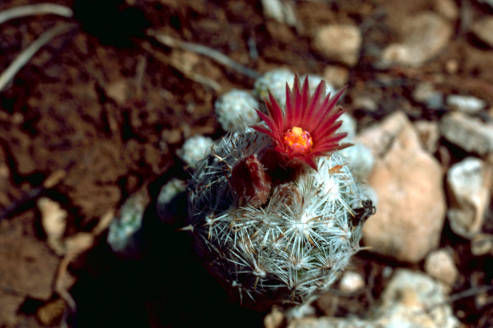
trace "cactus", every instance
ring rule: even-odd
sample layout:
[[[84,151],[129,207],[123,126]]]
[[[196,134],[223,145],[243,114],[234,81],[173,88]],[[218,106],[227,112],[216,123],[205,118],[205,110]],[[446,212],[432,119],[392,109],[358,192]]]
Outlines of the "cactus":
[[[374,209],[372,204],[360,190],[344,160],[336,151],[349,146],[338,144],[347,134],[335,132],[341,123],[337,120],[343,111],[333,110],[341,92],[333,97],[325,96],[324,82],[320,83],[311,97],[307,78],[301,89],[297,76],[291,89],[286,85],[286,108],[281,109],[273,95],[266,103],[268,114],[257,111],[264,123],[251,128],[230,133],[214,145],[210,155],[198,163],[189,185],[189,229],[193,233],[197,251],[209,270],[231,293],[245,304],[260,307],[274,303],[293,305],[306,303],[322,292],[327,291],[348,263],[351,256],[359,250],[362,224]]]

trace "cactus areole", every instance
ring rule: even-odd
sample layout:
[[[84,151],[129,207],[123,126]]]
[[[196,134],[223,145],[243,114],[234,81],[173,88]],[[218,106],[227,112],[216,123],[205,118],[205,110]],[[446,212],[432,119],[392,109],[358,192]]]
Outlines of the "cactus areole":
[[[301,86],[297,76],[291,90],[286,84],[286,106],[283,110],[271,94],[266,102],[267,113],[256,111],[264,123],[228,134],[214,145],[210,156],[198,163],[189,184],[189,217],[196,249],[209,271],[236,297],[244,304],[258,308],[275,303],[293,305],[309,302],[322,292],[327,291],[347,264],[351,256],[359,250],[362,224],[374,210],[372,203],[360,190],[343,158],[336,151],[349,145],[339,143],[347,134],[336,132],[341,124],[338,119],[343,112],[335,106],[343,91],[338,92],[334,97],[325,96],[325,85],[322,81],[311,96],[307,78]]]

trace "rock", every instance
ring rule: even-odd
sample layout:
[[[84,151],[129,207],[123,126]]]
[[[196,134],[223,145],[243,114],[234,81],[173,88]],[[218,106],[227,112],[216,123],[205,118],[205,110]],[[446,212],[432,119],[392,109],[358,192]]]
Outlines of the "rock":
[[[424,121],[417,121],[413,124],[419,136],[422,146],[428,153],[433,154],[437,151],[438,147],[438,143],[440,136],[439,128],[436,122]]]
[[[378,106],[375,100],[368,96],[359,96],[354,99],[353,104],[354,109],[362,110],[370,112],[374,112],[378,110]]]
[[[484,18],[477,21],[472,25],[471,30],[476,37],[480,40],[487,44],[488,46],[493,47],[493,17],[486,17],[488,18]]]
[[[295,26],[297,22],[295,14],[295,11],[291,2],[289,2],[278,0],[262,0],[262,5],[265,16],[276,20],[281,23],[284,23],[290,26]]]
[[[437,247],[445,215],[445,199],[442,188],[442,171],[438,162],[421,148],[418,136],[411,124],[404,114],[394,114],[378,126],[362,132],[357,139],[368,146],[377,157],[373,171],[369,178],[369,183],[375,190],[378,196],[379,205],[376,213],[365,224],[363,228],[363,235],[364,243],[374,251],[404,261],[415,263],[423,259],[429,251]]]
[[[66,226],[66,222],[67,212],[63,209],[62,209],[58,203],[46,197],[43,197],[38,200],[37,205],[40,211],[41,215],[41,221],[42,225],[47,237],[47,243],[49,247],[53,249],[57,255],[63,255],[65,251],[63,245],[62,238],[64,234]]]
[[[257,101],[249,92],[241,90],[231,90],[220,97],[215,104],[215,110],[217,118],[222,127],[226,131],[232,131],[241,129],[253,125],[258,122],[258,116],[255,110],[259,108],[259,105]]]
[[[111,98],[119,105],[123,105],[126,103],[129,91],[128,83],[125,79],[121,79],[110,83],[106,86],[106,91],[107,95]]]
[[[365,285],[365,282],[363,278],[360,273],[350,271],[346,271],[343,275],[340,280],[339,285],[339,290],[340,290],[345,293],[353,293],[357,291],[362,289]]]
[[[424,267],[427,274],[432,277],[444,283],[449,286],[453,286],[459,274],[458,270],[450,253],[444,249],[440,249],[432,252],[427,257],[425,261]]]
[[[436,56],[447,44],[453,32],[453,26],[447,20],[432,12],[424,12],[417,15],[409,15],[407,19],[402,22],[401,37],[402,42],[392,44],[383,50],[381,61],[382,66],[401,65],[419,67],[426,61]]]
[[[476,256],[480,256],[488,254],[493,254],[493,235],[491,234],[486,234],[480,233],[475,235],[474,235],[471,241],[471,253]]]
[[[443,94],[435,89],[431,83],[425,82],[420,82],[416,87],[412,95],[414,100],[425,105],[427,108],[435,110],[443,108],[444,103],[443,102]]]
[[[118,214],[110,224],[107,239],[108,243],[114,252],[129,257],[138,255],[139,251],[139,247],[136,238],[137,233],[141,227],[145,209],[149,201],[149,197],[146,191],[140,191],[130,196],[123,204]]]
[[[443,17],[451,21],[456,21],[459,15],[459,10],[456,4],[453,0],[434,0],[433,3],[433,7],[435,11]]]
[[[282,327],[285,317],[284,319],[284,314],[278,308],[274,307],[270,313],[264,318],[264,327],[267,328],[278,328]]]
[[[489,203],[491,192],[493,169],[491,165],[476,158],[469,157],[452,166],[447,173],[447,184],[450,201],[448,216],[452,230],[463,237],[470,238],[481,230],[485,211]]]
[[[358,61],[362,38],[360,30],[357,26],[346,24],[334,24],[323,26],[316,31],[312,43],[313,48],[330,60],[340,62],[349,66],[354,66]]]
[[[424,328],[460,328],[459,321],[453,316],[451,306],[447,301],[446,292],[442,285],[425,275],[400,268],[395,274],[383,292],[381,306],[375,310],[373,317],[365,320],[356,318],[331,318],[327,317],[315,318],[305,318],[294,320],[288,324],[288,328],[411,328],[417,327]]]
[[[324,70],[323,74],[323,78],[332,85],[337,88],[341,88],[345,86],[346,86],[349,77],[349,73],[348,69],[345,68],[340,66],[327,66]]]
[[[493,151],[493,123],[484,123],[477,119],[471,118],[459,112],[454,112],[443,117],[440,123],[440,132],[447,140],[469,152],[472,152],[484,156]]]
[[[453,109],[460,111],[466,114],[475,114],[477,113],[486,107],[486,102],[482,100],[472,96],[454,95],[448,95],[447,98],[447,105]]]
[[[189,166],[194,167],[198,162],[210,154],[211,148],[214,143],[211,138],[198,135],[196,135],[186,140],[181,149],[177,151],[178,156],[180,156],[184,162],[186,162]]]
[[[359,181],[367,181],[368,178],[374,166],[375,160],[373,155],[370,149],[364,145],[356,141],[353,145],[338,152],[343,155],[347,160],[352,173]]]

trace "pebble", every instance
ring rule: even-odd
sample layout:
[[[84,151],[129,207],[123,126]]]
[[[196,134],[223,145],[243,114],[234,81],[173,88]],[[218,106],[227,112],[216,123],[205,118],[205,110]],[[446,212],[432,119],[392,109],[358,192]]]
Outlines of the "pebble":
[[[429,277],[423,274],[404,269],[398,269],[382,294],[381,305],[376,310],[373,316],[367,319],[354,318],[350,316],[346,318],[325,317],[317,318],[304,318],[293,320],[288,323],[288,328],[410,328],[414,327],[427,328],[460,328],[459,321],[454,316],[444,287]]]
[[[375,165],[368,181],[378,195],[378,208],[376,214],[369,218],[363,228],[363,238],[366,245],[371,247],[372,251],[389,256],[401,261],[416,263],[422,260],[427,253],[438,246],[445,215],[445,199],[442,183],[442,170],[439,163],[421,147],[418,135],[409,121],[404,114],[394,114],[379,125],[361,133],[356,139],[369,146],[376,158]]]
[[[425,261],[424,267],[427,274],[432,277],[444,283],[449,286],[453,286],[459,274],[458,270],[451,255],[447,250],[443,249],[438,250],[434,251],[428,255]]]
[[[459,10],[455,1],[451,0],[434,0],[433,3],[433,7],[435,11],[443,17],[451,21],[454,21],[458,19],[459,15]]]
[[[138,254],[138,246],[135,237],[142,225],[142,221],[145,209],[149,201],[149,197],[145,191],[140,191],[130,196],[123,204],[120,209],[118,216],[114,218],[109,227],[107,241],[114,252],[128,256],[132,256]]]
[[[356,292],[360,290],[365,287],[365,282],[361,274],[357,272],[350,271],[346,271],[342,276],[339,283],[339,290],[345,293],[352,293]]]
[[[460,112],[454,112],[443,117],[440,123],[440,132],[445,139],[469,152],[475,153],[485,157],[489,153],[493,152],[493,123],[484,123],[478,119],[472,118]]]
[[[409,15],[402,23],[402,42],[391,44],[382,51],[381,64],[383,66],[400,65],[418,67],[428,60],[439,54],[447,44],[452,36],[453,28],[452,24],[441,16],[432,12],[425,12],[415,15]]]
[[[412,94],[414,101],[424,104],[427,108],[435,110],[443,108],[444,104],[443,98],[443,94],[435,89],[431,83],[425,82],[420,82],[416,87]]]
[[[295,26],[297,22],[294,8],[292,3],[284,1],[278,0],[262,0],[262,5],[264,13],[266,17],[272,18],[281,23],[284,23],[290,26]]]
[[[493,47],[493,17],[488,17],[479,20],[474,23],[471,28],[472,33],[479,39],[488,45],[488,46]]]
[[[460,111],[466,114],[475,114],[479,112],[487,106],[485,101],[472,96],[456,95],[455,94],[447,96],[447,105],[453,109]]]
[[[362,39],[361,33],[358,27],[354,25],[344,24],[333,24],[320,27],[315,33],[312,42],[313,48],[328,59],[336,61],[350,66],[354,66],[358,62]]]
[[[448,216],[451,228],[456,233],[467,238],[472,238],[474,234],[480,232],[484,219],[484,215],[490,200],[493,172],[493,167],[489,164],[477,158],[469,157],[453,165],[449,170],[447,174],[447,188],[449,195],[450,203],[448,211]]]
[[[349,71],[345,67],[339,66],[327,66],[324,70],[323,74],[323,78],[332,85],[337,88],[341,88],[347,85],[348,80],[349,76]]]
[[[248,92],[243,90],[236,90],[236,89],[228,92],[221,96],[215,103],[215,110],[217,118],[222,127],[226,131],[233,131],[245,128],[258,122],[258,116],[255,110],[259,108],[257,100]]]
[[[64,255],[65,251],[62,238],[65,232],[66,226],[67,211],[61,208],[60,204],[46,197],[42,197],[36,202],[41,214],[41,222],[47,237],[47,245],[58,255]]]
[[[211,138],[200,135],[196,135],[186,140],[181,149],[177,151],[178,156],[191,167],[195,167],[198,162],[210,154],[212,145],[215,144]]]

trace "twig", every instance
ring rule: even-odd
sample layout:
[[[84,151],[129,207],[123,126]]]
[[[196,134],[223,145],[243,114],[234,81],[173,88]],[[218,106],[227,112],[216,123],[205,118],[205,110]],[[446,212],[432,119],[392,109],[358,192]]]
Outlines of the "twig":
[[[184,74],[184,76],[196,82],[204,85],[208,87],[217,92],[221,91],[221,86],[215,81],[206,77],[191,71],[191,70],[184,67],[175,61],[172,60],[160,52],[154,50],[149,43],[144,42],[141,46],[145,50],[157,59],[162,62],[168,65],[172,66]]]
[[[55,4],[45,3],[23,6],[19,6],[9,9],[0,12],[0,24],[1,24],[9,20],[14,19],[21,17],[36,15],[45,14],[52,14],[61,16],[66,17],[73,17],[73,11],[69,8],[65,6]]]
[[[234,61],[222,53],[218,51],[208,47],[201,45],[193,43],[182,41],[165,34],[159,33],[155,31],[148,31],[148,35],[155,38],[159,42],[169,47],[174,48],[178,48],[189,51],[197,53],[208,57],[223,65],[232,69],[244,75],[253,79],[256,79],[260,77],[259,73],[253,70]]]
[[[45,32],[25,49],[21,53],[8,67],[0,76],[0,92],[4,90],[7,85],[24,65],[29,61],[38,50],[52,39],[57,36],[65,33],[69,31],[75,27],[75,24],[65,24],[56,26]]]

